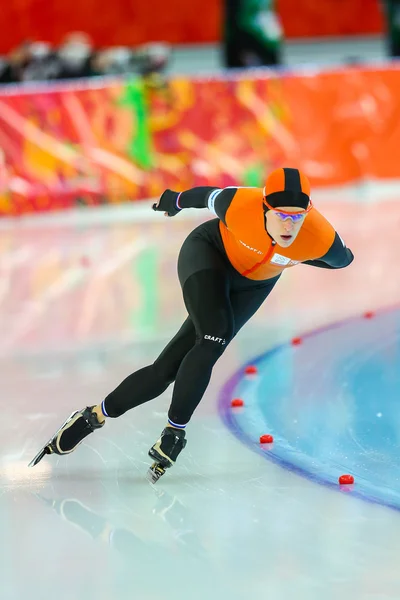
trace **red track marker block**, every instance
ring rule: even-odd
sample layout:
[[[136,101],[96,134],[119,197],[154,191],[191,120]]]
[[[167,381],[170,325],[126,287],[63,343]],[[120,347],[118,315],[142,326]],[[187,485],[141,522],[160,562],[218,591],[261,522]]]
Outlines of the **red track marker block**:
[[[258,371],[257,367],[253,365],[248,365],[245,369],[245,374],[251,375],[252,374],[256,374]]]
[[[244,401],[240,398],[236,398],[231,401],[231,406],[234,407],[242,407],[244,405]]]
[[[300,345],[302,342],[303,341],[301,337],[295,337],[296,338],[293,338],[291,343],[293,344],[291,345]]]
[[[268,434],[265,434],[260,436],[260,443],[263,444],[269,444],[273,443],[274,439],[272,435]]]
[[[344,474],[339,477],[339,484],[344,485],[354,484],[354,478],[352,475],[348,474]]]

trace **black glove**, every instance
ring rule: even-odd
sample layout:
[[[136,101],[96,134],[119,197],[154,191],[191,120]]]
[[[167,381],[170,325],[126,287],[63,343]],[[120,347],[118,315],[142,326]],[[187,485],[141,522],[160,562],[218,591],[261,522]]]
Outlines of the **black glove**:
[[[166,212],[170,218],[179,213],[181,209],[177,207],[177,199],[180,193],[168,189],[163,192],[157,205],[155,202],[152,207],[154,211],[159,211]]]

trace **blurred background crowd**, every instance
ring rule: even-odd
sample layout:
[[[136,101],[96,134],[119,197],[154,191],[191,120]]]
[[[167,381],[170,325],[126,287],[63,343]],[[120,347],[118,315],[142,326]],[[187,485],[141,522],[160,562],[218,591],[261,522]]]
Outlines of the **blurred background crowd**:
[[[10,83],[80,78],[93,76],[159,73],[164,72],[168,66],[171,58],[171,45],[166,41],[170,36],[167,30],[160,28],[157,39],[142,44],[122,45],[117,43],[104,47],[95,42],[88,31],[73,31],[63,35],[60,42],[56,44],[46,39],[36,39],[34,26],[30,38],[23,40],[16,46],[0,54],[0,83]],[[233,68],[282,65],[286,62],[283,53],[285,39],[285,29],[281,16],[282,1],[276,0],[225,0],[222,6],[220,24],[220,45],[221,67]],[[384,23],[384,33],[386,37],[386,56],[400,57],[400,0],[376,0]],[[337,0],[337,11],[343,11],[343,2]],[[134,37],[135,23],[132,23],[132,40]],[[292,9],[300,11],[299,18],[301,17],[301,5]],[[325,0],[322,4],[329,4],[329,0]]]
[[[48,41],[26,40],[8,54],[0,57],[0,83],[11,83],[37,81],[60,80],[119,74],[132,74],[143,75],[153,72],[160,72],[164,70],[167,64],[170,51],[168,44],[160,43],[150,43],[134,48],[117,46],[103,49],[96,49],[89,35],[84,32],[71,32],[66,35],[59,47],[53,47]]]

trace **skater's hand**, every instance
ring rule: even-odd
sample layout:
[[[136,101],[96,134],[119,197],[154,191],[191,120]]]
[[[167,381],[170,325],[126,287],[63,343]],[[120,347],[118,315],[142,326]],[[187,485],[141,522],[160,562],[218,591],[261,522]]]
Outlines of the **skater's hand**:
[[[157,203],[153,204],[152,209],[155,211],[164,211],[164,216],[168,217],[172,217],[179,213],[181,209],[177,206],[177,202],[179,195],[178,193],[168,189],[163,192],[163,193]]]

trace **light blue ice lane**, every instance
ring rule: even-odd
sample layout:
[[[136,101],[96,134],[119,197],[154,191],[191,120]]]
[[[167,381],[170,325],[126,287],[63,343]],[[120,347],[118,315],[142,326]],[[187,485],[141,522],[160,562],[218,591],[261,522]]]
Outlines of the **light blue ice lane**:
[[[257,359],[259,374],[254,378],[240,378],[231,385],[230,394],[244,398],[247,408],[238,412],[230,411],[225,397],[225,420],[239,437],[260,452],[259,436],[264,433],[272,433],[276,439],[272,449],[263,450],[271,459],[323,483],[334,484],[341,473],[352,473],[356,479],[355,492],[369,499],[400,508],[400,309],[378,314],[373,320],[359,319],[305,337],[301,346],[283,346]]]

